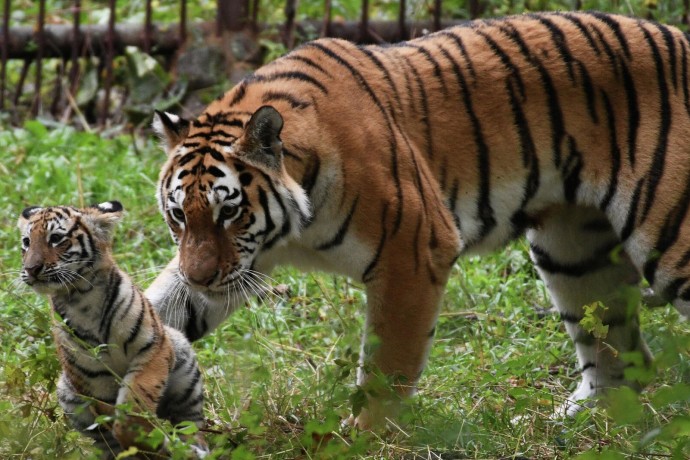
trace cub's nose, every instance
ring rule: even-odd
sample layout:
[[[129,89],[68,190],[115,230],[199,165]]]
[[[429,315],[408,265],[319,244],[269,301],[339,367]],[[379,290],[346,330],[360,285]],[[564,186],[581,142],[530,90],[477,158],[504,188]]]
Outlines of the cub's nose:
[[[24,267],[24,270],[29,277],[33,279],[38,278],[36,277],[40,274],[44,267],[43,264],[39,263],[38,264],[34,264],[30,265]]]

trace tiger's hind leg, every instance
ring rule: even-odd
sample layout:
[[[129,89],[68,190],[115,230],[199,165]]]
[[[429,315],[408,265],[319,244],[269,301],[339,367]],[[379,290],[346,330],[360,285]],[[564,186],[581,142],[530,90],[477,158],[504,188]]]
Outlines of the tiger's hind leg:
[[[651,355],[640,333],[637,305],[639,299],[632,290],[636,289],[640,278],[637,271],[626,254],[621,251],[614,255],[620,241],[603,213],[593,208],[569,206],[550,211],[539,227],[528,231],[527,236],[530,243],[531,256],[574,343],[581,372],[581,380],[577,388],[557,412],[562,415],[573,415],[583,407],[576,402],[593,398],[605,389],[625,385],[639,388],[639,383],[626,381],[623,374],[626,364],[620,357],[621,353],[638,351],[645,366],[651,362]],[[596,301],[601,301],[606,308],[600,315],[603,324],[609,326],[606,338],[598,338],[579,325],[584,315],[583,307]]]

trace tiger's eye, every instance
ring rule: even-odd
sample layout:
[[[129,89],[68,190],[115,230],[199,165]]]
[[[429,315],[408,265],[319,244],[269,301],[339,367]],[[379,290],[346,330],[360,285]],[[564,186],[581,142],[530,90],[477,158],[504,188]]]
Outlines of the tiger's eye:
[[[186,221],[185,220],[185,215],[181,208],[172,208],[171,211],[172,215],[178,220],[182,222]]]
[[[231,218],[237,215],[239,208],[238,206],[230,205],[224,205],[221,209],[219,215],[219,219],[222,220],[226,220]]]
[[[30,246],[30,239],[28,237],[24,237],[22,240],[22,244],[27,247]]]
[[[52,234],[49,238],[49,243],[55,245],[59,243],[63,238],[63,235],[57,234]]]

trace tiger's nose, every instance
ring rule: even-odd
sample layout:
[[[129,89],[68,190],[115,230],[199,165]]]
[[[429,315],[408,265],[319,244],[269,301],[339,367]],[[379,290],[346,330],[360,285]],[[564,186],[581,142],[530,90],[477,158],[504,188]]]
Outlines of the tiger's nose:
[[[25,266],[24,269],[27,275],[31,278],[36,278],[40,273],[43,269],[43,264],[39,263],[37,264],[32,265],[28,266]]]
[[[219,271],[214,271],[210,276],[206,274],[202,273],[188,273],[187,278],[190,282],[190,283],[206,287],[210,286],[216,277],[218,272]]]

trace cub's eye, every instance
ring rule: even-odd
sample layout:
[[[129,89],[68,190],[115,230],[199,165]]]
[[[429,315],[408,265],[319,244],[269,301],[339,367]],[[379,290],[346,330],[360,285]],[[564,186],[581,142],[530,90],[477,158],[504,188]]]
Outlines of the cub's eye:
[[[23,246],[27,247],[30,246],[30,239],[28,237],[24,237],[22,240],[22,242]]]
[[[219,220],[225,220],[230,219],[236,216],[239,211],[239,207],[234,205],[225,205],[220,209],[219,216]]]
[[[171,214],[172,214],[174,218],[181,222],[185,222],[185,215],[181,208],[172,208],[171,210]]]
[[[52,234],[49,238],[49,243],[53,245],[57,245],[63,239],[63,235],[57,234]]]

